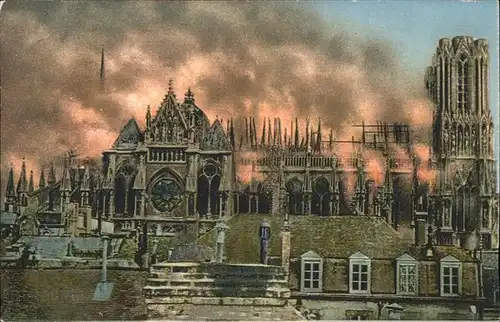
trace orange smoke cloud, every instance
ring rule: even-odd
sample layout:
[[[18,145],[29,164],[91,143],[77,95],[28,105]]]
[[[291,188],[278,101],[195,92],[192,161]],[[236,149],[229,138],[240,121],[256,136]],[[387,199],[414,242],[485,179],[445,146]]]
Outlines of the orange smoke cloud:
[[[364,152],[363,157],[365,160],[367,174],[369,179],[374,180],[375,184],[379,185],[383,184],[385,175],[385,159],[380,152],[371,150],[369,150]]]
[[[417,144],[413,146],[413,150],[416,156],[419,161],[419,163],[417,171],[417,175],[420,181],[422,181],[431,184],[435,181],[436,175],[436,170],[432,168],[429,164],[430,153],[429,147],[423,144]]]

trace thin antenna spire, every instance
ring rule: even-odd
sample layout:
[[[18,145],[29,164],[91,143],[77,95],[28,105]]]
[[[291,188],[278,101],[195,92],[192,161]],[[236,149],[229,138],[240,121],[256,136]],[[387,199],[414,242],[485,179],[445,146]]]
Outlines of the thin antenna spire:
[[[104,89],[105,73],[105,67],[104,50],[104,45],[102,48],[101,58],[100,75],[100,81],[101,89]]]

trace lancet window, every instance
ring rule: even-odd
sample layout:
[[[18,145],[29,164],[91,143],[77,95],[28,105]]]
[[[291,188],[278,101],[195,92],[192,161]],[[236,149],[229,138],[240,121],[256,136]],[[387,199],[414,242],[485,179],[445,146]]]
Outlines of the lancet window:
[[[322,216],[328,216],[330,213],[330,188],[328,180],[323,177],[319,177],[314,183],[313,188],[312,205],[311,213]]]
[[[300,180],[295,177],[286,183],[286,187],[289,199],[289,214],[300,214],[304,212],[303,205],[304,207],[303,198],[303,184]]]
[[[458,78],[458,82],[457,87],[458,91],[457,106],[460,113],[469,112],[468,105],[468,64],[466,56],[462,56],[458,62],[457,66]]]
[[[115,212],[117,215],[124,214],[133,214],[134,212],[135,199],[134,192],[132,188],[136,172],[136,169],[130,164],[125,164],[118,168],[117,174],[115,178]]]
[[[219,197],[220,175],[220,170],[218,164],[213,160],[207,161],[199,175],[198,180],[198,211],[200,215],[208,215],[215,214],[219,213],[220,208]]]

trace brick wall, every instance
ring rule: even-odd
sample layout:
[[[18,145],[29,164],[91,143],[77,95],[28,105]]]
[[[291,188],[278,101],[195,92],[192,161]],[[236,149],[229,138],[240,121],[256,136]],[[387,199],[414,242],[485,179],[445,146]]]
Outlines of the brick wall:
[[[53,270],[0,270],[1,284],[1,318],[7,320],[16,319],[31,320],[35,319],[54,320],[133,320],[144,319],[146,310],[142,292],[148,273],[139,271],[108,270],[108,280],[115,283],[110,301],[100,302],[91,301],[96,287],[100,279],[100,270],[73,270],[55,269]]]

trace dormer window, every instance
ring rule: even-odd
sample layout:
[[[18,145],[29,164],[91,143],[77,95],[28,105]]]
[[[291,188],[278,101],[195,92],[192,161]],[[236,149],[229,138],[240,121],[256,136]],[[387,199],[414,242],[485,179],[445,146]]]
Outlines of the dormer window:
[[[462,284],[462,265],[460,261],[456,258],[450,255],[449,255],[440,260],[440,268],[441,296],[459,296],[461,292]]]
[[[313,251],[309,251],[301,256],[301,292],[308,293],[318,293],[322,292],[323,265],[323,258]]]
[[[417,295],[418,282],[418,261],[409,255],[405,254],[396,259],[397,267],[397,293],[405,295]]]
[[[371,260],[365,255],[359,252],[352,255],[349,259],[349,289],[350,293],[370,293],[371,267]]]

